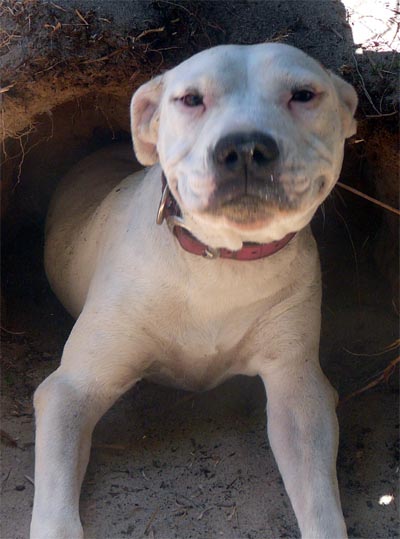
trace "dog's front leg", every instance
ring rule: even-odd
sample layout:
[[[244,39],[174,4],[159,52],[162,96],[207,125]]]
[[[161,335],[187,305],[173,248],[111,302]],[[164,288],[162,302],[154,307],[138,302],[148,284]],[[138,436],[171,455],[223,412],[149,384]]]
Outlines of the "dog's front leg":
[[[115,332],[115,327],[111,328],[109,319],[105,326],[97,323],[98,313],[85,313],[77,322],[65,347],[60,367],[39,386],[35,394],[36,431],[35,480],[35,493],[31,529],[31,539],[82,539],[83,532],[79,516],[79,494],[89,458],[92,431],[100,418],[122,393],[135,383],[136,379],[130,348],[122,331]]]
[[[336,393],[320,368],[318,356],[319,324],[319,313],[315,313],[314,334],[307,336],[307,321],[313,326],[313,314],[306,310],[307,316],[295,317],[296,327],[287,319],[282,327],[286,331],[277,339],[280,351],[277,355],[275,347],[274,359],[264,365],[260,373],[266,388],[268,431],[270,443],[299,524],[302,539],[345,539],[347,535],[340,502],[336,471],[336,463],[338,444],[338,423],[336,415]]]

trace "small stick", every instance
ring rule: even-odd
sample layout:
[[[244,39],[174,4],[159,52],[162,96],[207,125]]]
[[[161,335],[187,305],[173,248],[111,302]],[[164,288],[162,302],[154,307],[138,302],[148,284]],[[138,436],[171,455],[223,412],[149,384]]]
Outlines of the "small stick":
[[[134,41],[136,41],[144,37],[149,34],[153,33],[157,33],[162,32],[165,30],[165,26],[162,26],[162,27],[150,29],[142,31],[139,35],[134,37]]]
[[[88,22],[79,11],[77,8],[75,11],[76,14],[83,23],[87,26],[89,26],[89,23]]]
[[[144,531],[144,535],[146,536],[149,534],[151,526],[156,517],[158,513],[160,508],[158,507],[153,513],[150,518],[148,523]]]
[[[354,356],[365,357],[374,357],[382,355],[394,350],[400,346],[400,339],[396,339],[394,342],[389,345],[379,352],[373,353],[359,353],[353,352],[345,348],[342,349],[346,351],[346,352]]]
[[[128,50],[129,47],[123,47],[119,49],[118,49],[107,55],[99,58],[82,61],[81,64],[88,64],[100,62],[104,61],[126,50]]]
[[[399,210],[376,199],[367,195],[364,193],[341,182],[337,182],[336,186],[337,185],[344,189],[369,201],[381,207],[398,215],[400,215],[400,210]]]
[[[384,117],[393,116],[399,113],[398,112],[396,109],[395,111],[388,113],[383,113],[372,115],[365,115],[366,118],[380,118]]]
[[[383,113],[382,112],[376,108],[376,107],[366,87],[364,79],[360,71],[358,63],[354,54],[352,54],[356,69],[361,81],[362,87],[366,96],[372,107],[379,116]]]
[[[0,330],[1,330],[9,334],[14,335],[22,335],[26,333],[25,331],[19,332],[12,331],[2,326],[0,326]]]
[[[58,5],[53,2],[50,2],[51,5],[57,9],[58,9],[66,13],[67,13],[67,10]]]
[[[93,444],[92,447],[96,449],[104,449],[121,450],[125,450],[130,446],[121,444],[114,444],[100,443],[98,444]]]
[[[197,520],[201,520],[205,514],[209,512],[209,511],[214,508],[212,507],[207,507],[209,508],[205,508],[197,517]]]
[[[34,485],[34,481],[30,476],[26,475],[24,475],[25,478],[33,485]]]
[[[339,404],[341,405],[345,403],[354,397],[361,394],[370,389],[378,385],[383,381],[387,382],[391,375],[392,375],[395,368],[398,363],[400,363],[400,355],[398,357],[391,361],[388,365],[382,372],[379,376],[363,387],[353,392],[340,400]]]

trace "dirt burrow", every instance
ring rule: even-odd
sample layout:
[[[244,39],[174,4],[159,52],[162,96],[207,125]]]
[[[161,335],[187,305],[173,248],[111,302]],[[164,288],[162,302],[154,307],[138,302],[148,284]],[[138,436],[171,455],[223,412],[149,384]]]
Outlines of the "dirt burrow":
[[[105,144],[129,138],[129,99],[140,83],[200,49],[222,42],[248,43],[274,39],[299,46],[356,85],[360,98],[358,135],[349,143],[341,180],[395,207],[398,202],[398,134],[395,104],[397,54],[378,45],[360,55],[352,37],[353,22],[341,2],[180,2],[60,0],[56,2],[3,0],[0,9],[2,24],[0,42],[3,160],[2,202],[3,206],[2,339],[2,499],[0,536],[9,539],[26,538],[32,501],[33,455],[32,393],[40,381],[57,367],[64,343],[73,323],[49,290],[42,268],[43,221],[49,200],[59,178],[78,159]],[[230,538],[297,537],[296,524],[265,435],[265,397],[258,381],[239,378],[205,395],[189,395],[144,383],[133,390],[100,422],[95,434],[92,459],[82,496],[82,516],[89,537],[225,537]],[[324,296],[321,362],[342,398],[376,379],[397,356],[390,346],[398,337],[398,217],[337,188],[313,221],[323,268]],[[341,441],[338,465],[343,504],[351,538],[397,538],[398,417],[396,373],[387,381],[339,406]],[[378,116],[371,103],[380,107]]]

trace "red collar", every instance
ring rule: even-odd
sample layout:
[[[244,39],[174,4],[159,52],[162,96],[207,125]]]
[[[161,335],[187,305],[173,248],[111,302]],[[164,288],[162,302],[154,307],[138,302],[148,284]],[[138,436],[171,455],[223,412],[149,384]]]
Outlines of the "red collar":
[[[232,251],[225,248],[214,249],[201,242],[185,227],[184,222],[181,218],[181,211],[176,201],[170,191],[164,174],[162,174],[162,194],[157,214],[157,224],[161,224],[165,219],[184,250],[190,253],[208,258],[225,258],[242,261],[249,261],[267,257],[277,252],[287,245],[296,233],[290,233],[280,240],[262,244],[258,243],[245,242],[240,250],[236,251]]]

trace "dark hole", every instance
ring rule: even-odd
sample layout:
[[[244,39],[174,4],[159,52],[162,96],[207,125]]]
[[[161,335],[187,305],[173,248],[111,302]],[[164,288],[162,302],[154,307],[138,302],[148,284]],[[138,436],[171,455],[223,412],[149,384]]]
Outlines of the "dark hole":
[[[236,152],[235,151],[231,151],[225,158],[225,163],[229,165],[233,165],[237,163],[238,159],[238,156]]]
[[[259,165],[264,165],[268,160],[266,156],[266,155],[256,148],[255,147],[253,154],[253,162],[254,162]]]

